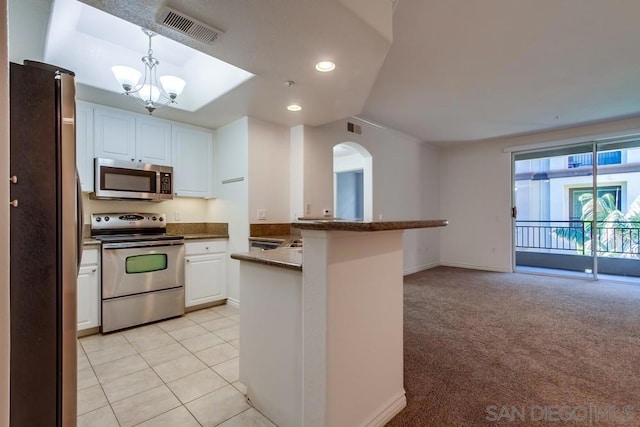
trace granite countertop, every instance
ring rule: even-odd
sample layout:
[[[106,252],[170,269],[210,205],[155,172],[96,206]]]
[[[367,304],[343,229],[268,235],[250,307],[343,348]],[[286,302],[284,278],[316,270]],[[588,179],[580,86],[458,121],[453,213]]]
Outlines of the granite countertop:
[[[231,258],[237,260],[251,262],[299,271],[302,271],[302,248],[278,248],[278,249],[231,254]]]
[[[292,223],[291,228],[311,230],[335,230],[346,231],[369,232],[392,230],[398,230],[424,228],[441,227],[448,225],[448,220],[420,220],[398,221],[376,221],[372,222],[354,221],[341,220],[315,220]]]

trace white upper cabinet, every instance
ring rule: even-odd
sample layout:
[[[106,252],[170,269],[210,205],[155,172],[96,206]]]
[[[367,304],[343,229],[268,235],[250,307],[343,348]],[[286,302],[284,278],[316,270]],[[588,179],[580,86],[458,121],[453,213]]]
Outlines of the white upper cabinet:
[[[149,163],[159,165],[172,166],[172,128],[171,123],[162,120],[136,117],[136,147],[137,159],[143,163]]]
[[[94,169],[93,165],[94,151],[94,140],[93,107],[85,103],[77,102],[76,107],[76,162],[83,192],[90,192],[94,191]]]
[[[95,156],[98,157],[132,162],[137,161],[136,156],[136,133],[135,118],[132,114],[115,110],[103,108],[94,108],[94,120]]]
[[[171,123],[160,119],[149,118],[132,113],[108,108],[94,108],[94,118],[95,156],[98,157],[140,163],[149,163],[168,166],[172,164],[171,153]]]
[[[214,198],[213,179],[213,134],[206,130],[187,126],[183,126],[174,124],[172,128],[174,183],[174,191],[176,196]]]

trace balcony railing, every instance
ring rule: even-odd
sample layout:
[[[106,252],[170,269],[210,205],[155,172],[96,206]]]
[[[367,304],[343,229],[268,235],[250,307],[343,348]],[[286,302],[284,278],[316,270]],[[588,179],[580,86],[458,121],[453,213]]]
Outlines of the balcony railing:
[[[584,154],[574,155],[568,156],[568,168],[573,168],[584,167],[593,165],[593,153],[586,153]],[[622,158],[621,151],[612,151],[610,152],[602,152],[598,153],[598,166],[606,165],[621,164]]]
[[[584,246],[586,230],[586,222],[582,221],[530,221],[516,220],[515,234],[515,243],[517,249],[542,249],[546,251],[568,251],[574,253],[581,250]],[[557,230],[566,230],[568,234],[576,237],[572,238],[561,237]]]
[[[546,252],[569,253],[591,255],[591,221],[572,220],[568,221],[539,221],[517,220],[515,228],[515,243],[517,249],[526,250],[537,250]],[[620,221],[602,222],[598,222],[595,248],[599,256],[606,256],[632,258],[640,257],[640,222]]]
[[[634,255],[640,258],[640,222],[618,221],[598,222],[598,254],[615,254]]]

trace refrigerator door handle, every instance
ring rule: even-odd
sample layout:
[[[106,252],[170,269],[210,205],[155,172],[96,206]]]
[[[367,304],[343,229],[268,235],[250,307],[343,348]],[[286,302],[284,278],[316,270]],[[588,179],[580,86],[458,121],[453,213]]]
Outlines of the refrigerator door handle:
[[[83,248],[84,209],[83,208],[82,191],[80,178],[76,167],[75,175],[76,177],[76,205],[77,209],[76,216],[76,220],[77,228],[76,226],[77,242],[77,273],[79,273],[81,263]]]

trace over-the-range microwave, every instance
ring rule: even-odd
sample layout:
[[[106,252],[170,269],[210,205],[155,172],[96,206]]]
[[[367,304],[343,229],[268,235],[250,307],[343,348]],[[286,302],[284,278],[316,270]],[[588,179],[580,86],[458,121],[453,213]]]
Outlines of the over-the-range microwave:
[[[100,158],[95,158],[94,164],[95,182],[95,190],[90,196],[95,199],[160,201],[173,199],[173,167],[131,162]]]

